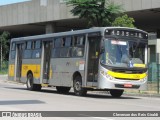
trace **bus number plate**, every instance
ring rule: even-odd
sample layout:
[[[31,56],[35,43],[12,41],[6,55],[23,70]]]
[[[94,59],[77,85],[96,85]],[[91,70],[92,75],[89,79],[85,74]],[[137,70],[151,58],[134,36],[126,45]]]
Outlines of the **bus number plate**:
[[[131,88],[132,86],[132,84],[124,84],[124,87],[127,88]]]

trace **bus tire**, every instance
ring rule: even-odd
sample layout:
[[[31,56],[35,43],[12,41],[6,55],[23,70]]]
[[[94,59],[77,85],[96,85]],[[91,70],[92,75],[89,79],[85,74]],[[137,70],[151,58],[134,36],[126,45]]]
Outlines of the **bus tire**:
[[[33,77],[32,73],[29,73],[27,76],[27,89],[33,91],[40,91],[41,89],[41,85],[39,84],[34,84],[33,81]]]
[[[121,97],[122,93],[123,95],[124,90],[110,90],[110,95],[111,93],[112,97],[117,98]]]
[[[68,87],[56,86],[56,89],[58,93],[66,94],[69,93],[71,87]]]
[[[87,94],[87,90],[86,89],[82,87],[82,80],[81,76],[76,76],[74,80],[74,91],[75,95],[80,96],[85,96]]]

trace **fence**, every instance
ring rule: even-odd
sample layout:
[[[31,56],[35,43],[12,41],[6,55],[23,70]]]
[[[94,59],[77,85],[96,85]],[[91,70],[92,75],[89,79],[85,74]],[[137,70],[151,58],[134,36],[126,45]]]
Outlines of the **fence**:
[[[159,64],[155,62],[151,62],[153,63],[149,63],[148,66],[148,86],[147,91],[148,91],[152,93],[159,93],[160,92],[159,88],[160,90],[159,86],[160,88],[160,64]]]
[[[2,64],[0,61],[0,74],[7,74],[8,72],[8,61],[2,61]]]

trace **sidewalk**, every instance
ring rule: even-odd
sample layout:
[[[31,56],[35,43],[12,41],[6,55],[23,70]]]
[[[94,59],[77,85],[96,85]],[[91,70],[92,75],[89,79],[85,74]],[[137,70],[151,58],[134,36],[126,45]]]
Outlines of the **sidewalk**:
[[[19,83],[15,81],[8,81],[8,75],[0,75],[0,83],[7,83],[16,84],[25,85],[23,83]]]
[[[8,76],[7,74],[5,75],[0,75],[0,81],[6,81]]]

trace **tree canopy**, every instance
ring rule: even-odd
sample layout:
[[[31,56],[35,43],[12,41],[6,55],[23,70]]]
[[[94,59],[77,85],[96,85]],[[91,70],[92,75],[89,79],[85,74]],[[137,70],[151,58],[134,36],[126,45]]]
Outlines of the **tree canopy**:
[[[125,27],[129,27],[134,28],[135,27],[134,24],[135,20],[132,18],[127,16],[129,15],[125,14],[123,16],[117,17],[113,23],[112,22],[112,26],[118,26]]]
[[[70,0],[66,3],[69,5],[73,6],[73,10],[72,8],[71,13],[75,16],[79,16],[79,18],[83,19],[83,18],[87,20],[89,27],[98,27],[111,26],[113,21],[115,20],[115,18],[122,14],[124,10],[123,9],[121,6],[122,5],[117,5],[112,2],[108,0]]]

